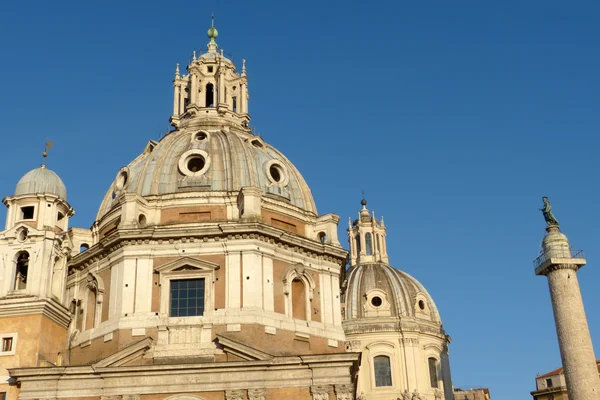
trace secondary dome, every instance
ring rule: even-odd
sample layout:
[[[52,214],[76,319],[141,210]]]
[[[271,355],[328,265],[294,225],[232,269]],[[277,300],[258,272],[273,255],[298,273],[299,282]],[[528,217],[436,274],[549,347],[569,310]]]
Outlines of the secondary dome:
[[[122,192],[136,193],[144,197],[189,192],[217,192],[220,197],[229,192],[237,192],[243,187],[251,186],[260,188],[265,194],[281,200],[308,212],[317,213],[312,193],[298,170],[283,154],[267,144],[259,137],[246,132],[190,128],[185,128],[169,134],[159,142],[150,142],[143,153],[120,171],[107,193],[100,207],[97,220],[118,204],[118,197]]]
[[[22,177],[17,184],[14,195],[16,196],[30,194],[52,194],[57,196],[64,200],[67,200],[67,190],[61,178],[54,172],[44,166],[31,170]]]
[[[362,264],[351,269],[347,276],[347,285],[345,298],[346,308],[345,316],[346,320],[385,316],[394,317],[417,317],[441,323],[439,313],[433,300],[422,284],[417,281],[414,277],[385,263]]]

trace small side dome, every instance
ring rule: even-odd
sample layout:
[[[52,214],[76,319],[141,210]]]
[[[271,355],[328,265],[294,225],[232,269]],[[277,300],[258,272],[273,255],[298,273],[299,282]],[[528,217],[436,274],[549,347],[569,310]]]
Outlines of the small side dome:
[[[347,286],[345,297],[345,320],[379,317],[414,317],[441,324],[439,313],[433,300],[421,283],[405,272],[396,269],[386,263],[372,263],[360,265],[348,271]]]
[[[29,194],[40,194],[45,193],[55,195],[66,201],[67,199],[67,190],[61,178],[54,172],[43,166],[42,167],[31,170],[22,177],[17,184],[14,195],[17,196]]]

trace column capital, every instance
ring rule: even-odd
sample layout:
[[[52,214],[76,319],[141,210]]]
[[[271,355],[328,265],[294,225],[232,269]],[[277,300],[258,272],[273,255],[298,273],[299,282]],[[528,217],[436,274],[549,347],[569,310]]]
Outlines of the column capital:
[[[313,385],[315,386],[311,386],[311,388],[312,400],[329,400],[329,394],[331,387],[328,385]]]
[[[266,400],[266,389],[249,389],[248,392],[248,399],[251,400]]]
[[[337,384],[339,385],[335,385],[335,388],[336,400],[352,400],[354,392],[354,388],[353,384]]]
[[[227,390],[225,393],[225,399],[228,400],[244,400],[244,391],[242,390]]]

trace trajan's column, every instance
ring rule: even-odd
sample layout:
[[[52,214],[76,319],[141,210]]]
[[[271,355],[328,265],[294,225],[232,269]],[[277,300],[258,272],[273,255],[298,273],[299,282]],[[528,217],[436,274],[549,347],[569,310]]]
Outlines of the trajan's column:
[[[535,262],[535,274],[547,276],[548,280],[562,362],[564,370],[570,400],[598,400],[600,396],[600,381],[590,334],[584,308],[577,277],[577,272],[586,262],[582,252],[572,251],[566,236],[560,232],[558,222],[554,216],[548,199],[543,197],[544,205],[542,210],[547,224],[546,229],[547,233],[542,244],[542,253]]]

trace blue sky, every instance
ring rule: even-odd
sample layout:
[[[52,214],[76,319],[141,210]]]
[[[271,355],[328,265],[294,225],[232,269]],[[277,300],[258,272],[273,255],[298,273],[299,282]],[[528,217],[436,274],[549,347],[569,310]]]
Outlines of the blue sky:
[[[104,194],[120,168],[136,157],[149,139],[156,139],[168,129],[175,63],[186,65],[193,49],[205,50],[211,11],[215,11],[220,46],[239,63],[247,58],[252,122],[264,138],[295,163],[311,187],[320,213],[333,212],[341,216],[340,235],[344,235],[347,218],[356,216],[363,189],[370,209],[385,217],[391,263],[418,278],[434,297],[451,338],[451,364],[456,387],[490,387],[493,399],[529,399],[536,375],[557,368],[560,361],[546,279],[534,276],[532,263],[544,234],[540,196],[549,196],[562,228],[575,248],[583,248],[590,264],[578,273],[597,355],[600,347],[600,269],[600,220],[598,208],[600,101],[599,4],[592,2],[515,1],[493,2],[374,2],[322,1],[134,2],[29,1],[4,3],[0,15],[0,116],[2,123],[0,197],[12,194],[17,180],[40,163],[45,139],[55,140],[48,164],[63,178],[69,191],[69,201],[76,210],[71,226],[90,227]]]

